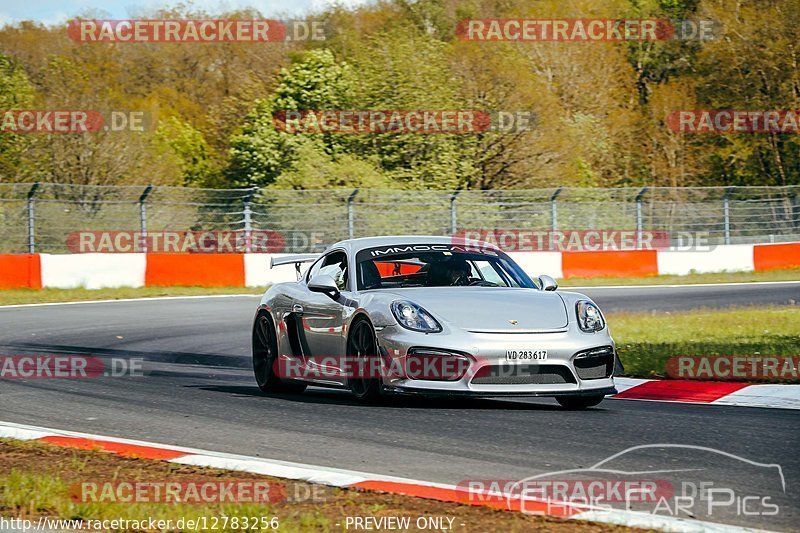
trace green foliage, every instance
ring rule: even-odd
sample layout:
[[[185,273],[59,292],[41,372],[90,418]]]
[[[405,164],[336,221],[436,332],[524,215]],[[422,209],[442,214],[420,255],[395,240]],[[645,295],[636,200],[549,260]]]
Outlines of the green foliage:
[[[285,172],[294,171],[299,157],[299,149],[308,142],[300,135],[278,131],[274,125],[273,114],[284,110],[347,109],[352,99],[352,69],[345,63],[338,63],[330,50],[311,50],[290,67],[281,70],[279,83],[271,99],[258,101],[245,120],[242,131],[232,137],[229,164],[226,173],[231,183],[236,186],[269,185]],[[340,143],[330,134],[320,134],[325,152],[341,152]]]
[[[430,38],[416,29],[408,26],[402,26],[372,36],[362,49],[353,54],[350,59],[359,74],[357,92],[361,108],[385,110],[454,110],[466,108],[453,77],[449,61],[449,45]],[[453,189],[465,183],[477,170],[473,165],[477,157],[475,136],[454,134],[406,134],[387,133],[359,137],[353,140],[353,150],[358,153],[376,157],[380,165],[400,187],[413,188]]]
[[[334,159],[326,152],[320,142],[310,140],[301,144],[297,150],[298,160],[294,168],[281,174],[275,181],[272,186],[280,189],[317,189],[355,187],[370,188],[391,188],[391,182],[375,165],[368,161],[347,153],[341,154]]]
[[[166,154],[176,158],[182,174],[182,183],[188,185],[207,186],[213,178],[213,168],[211,151],[202,133],[183,120],[173,116],[165,119],[160,122],[155,132],[155,141]]]
[[[455,135],[368,134],[351,136],[334,133],[297,134],[280,131],[274,126],[273,113],[289,110],[326,110],[349,109],[365,109],[388,110],[430,109],[459,109],[456,89],[446,82],[447,68],[444,46],[419,38],[412,32],[402,28],[397,34],[380,35],[373,39],[369,48],[351,58],[352,63],[337,62],[330,49],[315,50],[306,54],[290,67],[281,71],[279,83],[271,100],[260,102],[247,118],[243,130],[232,139],[228,174],[236,185],[271,185],[293,188],[314,188],[321,184],[345,186],[366,186],[370,183],[388,187],[432,188],[454,188],[471,171],[469,153],[463,149],[463,141]]]
[[[34,91],[23,69],[8,57],[0,53],[0,111],[28,109],[34,101]],[[20,170],[23,155],[29,144],[27,139],[22,135],[6,132],[0,132],[0,179],[13,178]]]
[[[279,175],[293,167],[297,159],[297,139],[289,135],[280,132],[273,126],[272,107],[271,102],[259,101],[253,110],[246,118],[241,132],[232,137],[229,158],[229,164],[225,172],[230,186],[239,187],[256,185],[261,186],[271,185]]]
[[[24,71],[20,66],[5,55],[0,54],[0,109],[23,109],[32,104],[34,97],[34,91]]]
[[[66,183],[111,184],[146,182],[219,187],[259,186],[289,188],[374,186],[413,189],[479,189],[566,186],[790,185],[800,183],[800,136],[793,134],[696,135],[672,132],[666,125],[666,116],[679,109],[797,109],[800,71],[797,67],[800,0],[536,0],[387,0],[349,8],[339,3],[318,14],[328,29],[325,42],[296,42],[255,46],[248,42],[201,46],[172,43],[126,45],[75,43],[65,37],[63,28],[24,22],[0,30],[0,110],[37,106],[47,109],[147,110],[156,126],[142,134],[24,135],[0,133],[0,178],[13,181],[38,179]],[[533,131],[460,134],[291,134],[276,130],[272,114],[286,110],[453,110],[533,111],[539,119]],[[520,18],[564,18],[713,20],[720,33],[717,39],[578,43],[542,43],[463,42],[453,34],[456,23],[467,18]],[[182,6],[150,13],[153,18],[257,18],[266,15],[249,10],[215,14]]]
[[[280,84],[276,87],[273,98],[274,108],[282,110],[319,109],[325,108],[334,109],[346,108],[353,103],[353,87],[354,79],[351,67],[346,63],[338,63],[329,49],[310,50],[302,59],[291,66],[280,70]]]

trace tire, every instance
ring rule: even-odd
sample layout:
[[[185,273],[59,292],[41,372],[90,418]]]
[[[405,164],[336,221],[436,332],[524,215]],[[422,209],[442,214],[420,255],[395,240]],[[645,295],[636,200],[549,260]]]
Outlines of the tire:
[[[347,357],[359,362],[366,359],[379,356],[375,332],[370,322],[366,319],[357,319],[351,326],[347,342]],[[357,377],[348,377],[347,384],[350,391],[357,400],[367,403],[376,402],[382,395],[382,382],[381,378]],[[371,368],[366,363],[362,368]],[[362,365],[351,365],[354,367]]]
[[[262,392],[269,393],[301,393],[307,388],[305,384],[283,382],[275,372],[275,363],[278,355],[277,340],[272,319],[267,311],[259,311],[255,320],[252,337],[252,352],[253,370],[257,385]]]
[[[602,402],[604,398],[603,394],[595,396],[572,396],[556,397],[557,402],[563,407],[569,410],[581,410],[596,406]]]

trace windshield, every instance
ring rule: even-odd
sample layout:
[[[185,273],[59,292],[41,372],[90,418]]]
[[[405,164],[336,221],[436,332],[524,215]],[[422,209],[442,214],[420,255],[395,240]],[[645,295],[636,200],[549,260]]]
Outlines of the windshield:
[[[367,249],[360,251],[357,256],[358,288],[362,290],[415,287],[460,287],[467,286],[536,288],[534,282],[507,256],[501,252],[490,250],[473,250],[455,245],[442,244],[428,245],[397,245]]]

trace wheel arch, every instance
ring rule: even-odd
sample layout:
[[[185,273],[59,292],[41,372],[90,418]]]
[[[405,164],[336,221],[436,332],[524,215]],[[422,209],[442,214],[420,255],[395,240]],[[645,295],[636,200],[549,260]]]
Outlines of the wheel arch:
[[[360,308],[351,316],[347,323],[347,332],[344,338],[345,344],[345,351],[346,351],[353,327],[356,324],[360,321],[367,321],[375,333],[375,327],[374,323],[365,309]],[[377,333],[376,335],[376,343],[377,341]]]

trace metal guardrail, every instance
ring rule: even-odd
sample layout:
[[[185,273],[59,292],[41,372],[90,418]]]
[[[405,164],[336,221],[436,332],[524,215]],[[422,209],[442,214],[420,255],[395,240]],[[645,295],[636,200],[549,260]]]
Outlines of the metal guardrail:
[[[309,236],[325,245],[344,238],[386,234],[423,234],[450,235],[463,230],[579,230],[596,229],[654,231],[667,232],[678,246],[683,236],[705,232],[711,244],[800,241],[800,186],[772,187],[640,188],[560,188],[474,191],[342,189],[318,190],[237,189],[209,189],[151,186],[97,186],[0,183],[0,253],[68,253],[67,237],[77,231],[148,231],[219,230],[234,231],[275,230],[287,236],[287,250],[306,248]]]

